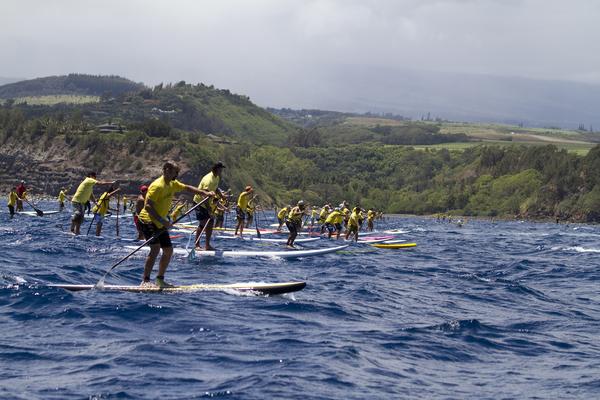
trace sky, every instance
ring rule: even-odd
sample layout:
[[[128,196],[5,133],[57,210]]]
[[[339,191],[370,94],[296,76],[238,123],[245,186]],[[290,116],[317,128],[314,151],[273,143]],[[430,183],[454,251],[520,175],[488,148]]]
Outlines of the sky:
[[[0,77],[30,78],[71,73],[114,74],[151,85],[182,80],[193,83],[201,82],[248,95],[262,106],[282,102],[281,92],[297,93],[324,84],[327,77],[342,76],[348,67],[375,74],[383,68],[454,72],[572,81],[600,84],[600,0],[235,0],[145,0],[62,0],[0,0]],[[345,85],[352,87],[353,79],[349,78]]]

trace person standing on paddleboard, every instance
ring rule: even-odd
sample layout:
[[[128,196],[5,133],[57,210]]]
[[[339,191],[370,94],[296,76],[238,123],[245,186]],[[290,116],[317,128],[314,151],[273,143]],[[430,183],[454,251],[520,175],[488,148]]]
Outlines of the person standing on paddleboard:
[[[23,204],[22,199],[26,198],[25,197],[24,195],[26,192],[25,180],[21,180],[19,185],[16,188],[16,193],[18,197],[16,201],[16,211],[18,212],[23,211]]]
[[[16,188],[14,187],[13,187],[10,192],[8,196],[8,201],[7,206],[9,209],[10,216],[11,220],[14,216],[15,212],[15,205],[17,204],[18,196],[16,192]]]
[[[92,199],[94,199],[93,194],[93,189],[94,185],[114,185],[117,181],[100,181],[96,179],[96,173],[92,171],[87,176],[80,184],[77,189],[72,199],[73,212],[70,231],[76,235],[80,235],[80,227],[84,219],[84,211],[87,203]]]
[[[100,197],[97,203],[93,208],[93,214],[94,212],[93,220],[96,224],[96,236],[100,236],[102,228],[106,213],[109,209],[110,199],[113,195],[120,191],[120,189],[114,189],[111,185]]]
[[[156,285],[160,287],[173,287],[164,281],[164,276],[173,253],[173,249],[168,230],[173,224],[167,218],[174,195],[179,192],[184,191],[196,194],[199,203],[203,196],[215,197],[215,192],[197,188],[180,182],[176,179],[181,168],[174,162],[166,162],[163,166],[163,174],[150,184],[146,193],[144,206],[139,215],[139,221],[144,237],[148,240],[154,237],[149,243],[150,252],[146,258],[141,286],[151,285],[150,278],[158,253],[162,248],[162,254],[159,264],[159,269],[156,278]]]
[[[144,207],[146,193],[147,195],[148,186],[143,185],[139,187],[140,193],[136,200],[133,218],[136,229],[138,233],[137,240],[144,240],[144,236],[139,221],[139,214]]]
[[[278,229],[277,227],[277,232],[280,232],[282,226],[285,222],[287,216],[292,207],[290,206],[292,205],[287,205],[281,209],[277,212],[277,216],[279,224]]]
[[[294,248],[294,242],[302,225],[302,217],[306,214],[304,201],[300,200],[295,207],[292,208],[289,213],[286,220],[286,225],[290,233],[287,242],[287,246],[290,248]]]
[[[346,233],[345,238],[347,241],[352,234],[354,237],[354,241],[357,242],[358,240],[358,235],[359,227],[361,223],[360,221],[361,215],[360,217],[361,210],[360,206],[356,206],[352,211],[349,218]]]
[[[211,205],[205,203],[196,209],[196,217],[199,222],[196,232],[195,239],[195,243],[199,244],[200,235],[203,229],[205,234],[205,250],[215,250],[210,244],[214,223],[214,221],[211,209]],[[220,160],[212,166],[211,171],[202,178],[198,186],[198,190],[207,191],[219,195],[219,197],[223,197],[223,192],[218,187],[221,175],[225,166]],[[197,204],[202,200],[201,196],[197,195],[193,199],[194,203]]]
[[[249,197],[253,192],[252,186],[248,185],[243,192],[239,195],[236,208],[236,215],[237,223],[234,235],[237,236],[239,231],[240,238],[242,237],[245,224],[245,221],[247,217],[247,210],[250,199]]]
[[[59,211],[63,211],[64,209],[64,202],[67,196],[64,188],[61,188],[61,192],[60,190],[58,197],[59,205]]]

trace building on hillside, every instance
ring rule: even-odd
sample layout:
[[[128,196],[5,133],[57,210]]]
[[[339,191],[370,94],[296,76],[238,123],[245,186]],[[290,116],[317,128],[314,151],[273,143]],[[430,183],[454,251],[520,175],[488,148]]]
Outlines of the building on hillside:
[[[119,124],[105,123],[107,124],[101,124],[96,126],[96,130],[97,130],[102,133],[104,133],[117,132],[122,133],[126,131],[125,127]]]
[[[216,143],[223,144],[236,144],[237,142],[226,138],[211,134],[208,134],[206,135],[208,139]]]

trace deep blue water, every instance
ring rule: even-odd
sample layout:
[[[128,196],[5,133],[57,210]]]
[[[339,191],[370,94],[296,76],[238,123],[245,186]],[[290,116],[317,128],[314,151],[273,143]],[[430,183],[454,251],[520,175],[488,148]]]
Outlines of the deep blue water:
[[[150,294],[91,292],[72,293],[44,286],[51,283],[95,283],[107,268],[127,253],[124,241],[115,240],[114,220],[104,225],[105,239],[68,236],[68,213],[40,218],[20,215],[10,222],[3,201],[0,226],[0,398],[47,399],[90,398],[154,398],[169,399],[207,397],[241,399],[546,398],[600,398],[600,226],[510,222],[470,221],[462,228],[428,218],[410,217],[387,218],[377,229],[405,229],[399,237],[419,243],[413,250],[380,250],[361,244],[342,253],[298,260],[235,259],[188,261],[184,258],[173,259],[166,278],[179,284],[306,280],[307,288],[292,295],[268,297],[216,292],[180,294]],[[107,283],[138,284],[142,272],[143,256],[135,256],[117,268]],[[133,236],[132,220],[120,220],[121,237]],[[305,248],[332,246],[333,242],[306,243]],[[243,247],[273,249],[278,246],[249,243]],[[232,241],[213,241],[218,248],[232,247]],[[185,247],[185,237],[176,242]]]

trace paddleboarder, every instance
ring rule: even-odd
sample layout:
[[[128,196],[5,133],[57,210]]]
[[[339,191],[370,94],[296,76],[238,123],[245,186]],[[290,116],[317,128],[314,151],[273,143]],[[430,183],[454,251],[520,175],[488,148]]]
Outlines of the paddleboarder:
[[[64,209],[64,202],[67,196],[66,197],[66,192],[64,188],[61,188],[61,189],[58,196],[59,206],[59,211],[63,211]]]
[[[163,174],[149,185],[147,190],[144,206],[139,215],[139,222],[146,241],[155,238],[149,242],[150,250],[145,262],[141,286],[151,285],[150,278],[158,253],[162,248],[162,254],[159,264],[159,269],[156,278],[156,285],[160,287],[170,287],[174,286],[165,282],[164,276],[173,252],[173,248],[168,230],[174,224],[166,218],[174,196],[177,192],[185,191],[196,194],[197,203],[202,201],[202,196],[215,196],[215,192],[198,188],[182,183],[177,180],[180,170],[179,166],[174,162],[166,162],[163,166]]]
[[[294,242],[302,225],[302,218],[306,213],[304,201],[300,200],[295,207],[292,208],[288,214],[286,221],[286,225],[289,231],[289,236],[287,242],[287,247],[294,248]]]
[[[18,212],[23,211],[23,204],[22,199],[26,198],[25,197],[24,195],[26,192],[25,180],[21,180],[19,184],[16,188],[17,199],[16,202],[16,211]]]
[[[106,214],[109,209],[110,199],[113,195],[120,191],[120,189],[114,189],[111,185],[100,197],[97,203],[93,208],[94,215],[93,220],[96,224],[96,231],[95,229],[96,236],[100,236],[104,220]]]
[[[359,205],[353,208],[352,212],[349,217],[348,222],[345,238],[347,241],[351,235],[355,236],[354,237],[354,241],[357,242],[358,240],[358,233],[360,224],[361,215],[360,217],[361,209]]]
[[[144,207],[146,193],[147,193],[148,186],[142,185],[139,189],[140,192],[136,199],[134,213],[133,218],[134,224],[138,233],[137,240],[144,240],[144,236],[139,222],[138,216]]]
[[[14,216],[15,212],[15,204],[16,206],[18,200],[18,196],[16,192],[16,188],[14,186],[9,193],[7,206],[9,210],[11,220]]]
[[[80,235],[80,227],[84,219],[84,212],[86,205],[93,198],[93,189],[94,185],[114,185],[117,181],[101,181],[96,179],[96,173],[92,171],[88,173],[87,177],[81,182],[72,198],[73,212],[70,231],[76,235]]]
[[[252,186],[248,185],[243,192],[239,195],[236,208],[236,217],[237,223],[234,235],[237,236],[239,230],[239,236],[242,237],[245,224],[245,221],[247,217],[247,210],[248,206],[253,190]]]
[[[290,206],[292,205],[287,205],[278,211],[277,216],[279,224],[278,229],[277,227],[277,232],[280,232],[282,226],[285,222],[287,216],[292,207]]]
[[[332,238],[331,237],[334,231],[336,231],[336,239],[338,239],[341,233],[344,216],[339,207],[336,207],[333,212],[330,213],[326,219],[325,223],[325,227],[328,231],[328,238]]]
[[[196,217],[199,223],[195,235],[195,243],[198,244],[201,232],[204,228],[205,238],[205,250],[215,250],[210,244],[214,223],[214,219],[212,214],[211,205],[205,203],[196,209]],[[223,198],[223,193],[218,187],[222,173],[225,166],[220,160],[212,166],[211,171],[202,178],[198,186],[198,190],[200,190],[204,193],[210,193],[210,195],[214,200],[216,195]],[[202,199],[201,195],[196,195],[193,199],[195,204],[199,203]]]

